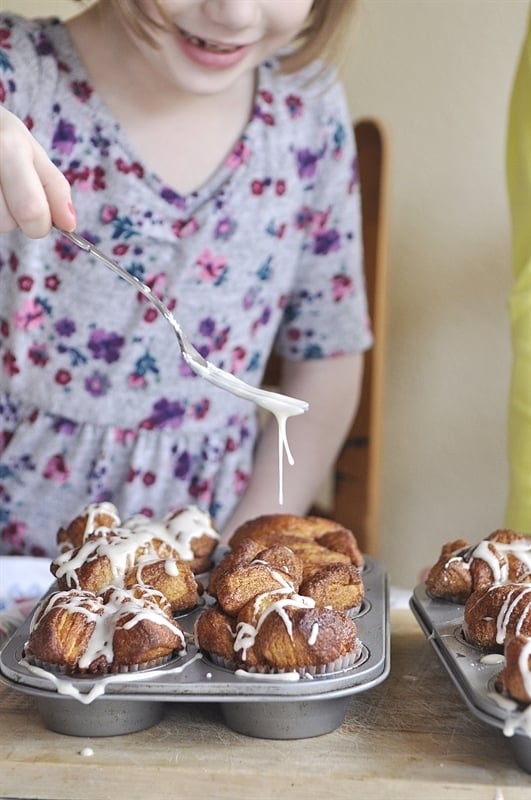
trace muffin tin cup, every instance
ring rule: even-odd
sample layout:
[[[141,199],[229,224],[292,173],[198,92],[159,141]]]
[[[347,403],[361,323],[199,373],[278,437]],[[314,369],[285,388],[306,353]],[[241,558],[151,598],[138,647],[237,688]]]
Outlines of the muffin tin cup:
[[[377,560],[367,557],[363,575],[366,597],[355,620],[364,655],[349,668],[329,675],[302,677],[293,673],[268,675],[229,670],[216,665],[198,651],[193,642],[194,625],[201,608],[177,618],[189,642],[187,656],[177,657],[156,669],[99,677],[53,676],[41,670],[35,670],[24,660],[24,646],[29,634],[30,618],[16,631],[0,653],[0,679],[13,689],[34,696],[44,725],[54,731],[76,736],[111,736],[124,734],[150,727],[160,720],[168,703],[181,702],[219,702],[226,725],[237,732],[257,738],[292,739],[323,735],[338,727],[343,721],[350,698],[379,684],[388,676],[390,667],[388,579],[383,567]]]
[[[410,600],[410,607],[420,626],[469,710],[482,721],[499,729],[508,737],[516,762],[525,771],[531,774],[531,706],[523,706],[497,693],[495,689],[496,677],[503,667],[503,659],[491,661],[486,657],[490,652],[467,642],[462,633],[464,606],[432,598],[423,584],[416,587]]]

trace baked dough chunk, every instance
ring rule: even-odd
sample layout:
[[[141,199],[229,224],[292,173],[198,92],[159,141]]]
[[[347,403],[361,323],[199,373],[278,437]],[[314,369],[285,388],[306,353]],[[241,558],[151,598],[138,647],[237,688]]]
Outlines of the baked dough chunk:
[[[468,558],[470,551],[470,544],[461,538],[444,544],[437,562],[432,566],[426,580],[426,587],[433,597],[447,600],[457,603],[464,603],[473,590]]]
[[[66,527],[61,527],[57,533],[57,541],[60,553],[73,548],[79,548],[88,538],[103,535],[109,529],[119,527],[120,521],[118,510],[114,504],[107,502],[88,504]]]
[[[515,583],[493,585],[474,592],[465,603],[464,612],[463,631],[467,641],[477,646],[493,650],[502,650],[506,638],[511,635],[520,632],[526,635],[531,635],[531,585]]]
[[[148,586],[160,591],[168,601],[173,613],[183,613],[196,607],[199,602],[200,587],[189,563],[175,559],[165,559],[158,561],[143,563],[129,571],[124,578],[124,587],[129,589],[136,584]]]
[[[497,584],[510,582],[531,583],[531,538],[506,529],[500,529],[493,532],[474,546],[463,540],[457,540],[444,545],[439,558],[429,571],[425,586],[433,597],[463,604],[473,592]]]
[[[43,600],[32,619],[28,641],[25,646],[25,654],[32,662],[70,674],[77,673],[104,674],[145,666],[152,666],[176,652],[185,653],[185,642],[183,630],[168,614],[169,607],[159,593],[145,587],[135,586],[131,592],[117,587],[110,587],[100,596],[85,591],[73,590],[55,593]]]
[[[265,547],[274,544],[283,544],[302,557],[305,576],[324,564],[336,562],[351,564],[362,568],[364,561],[363,556],[358,547],[356,539],[353,533],[334,521],[324,518],[312,516],[301,516],[286,514],[274,514],[260,516],[246,522],[235,531],[228,544],[235,549],[243,540],[250,538]]]
[[[333,563],[318,570],[302,582],[299,590],[299,594],[312,598],[317,606],[330,607],[337,611],[346,611],[350,609],[359,609],[364,597],[364,586],[359,569],[349,564]]]
[[[505,665],[496,681],[496,690],[523,704],[531,704],[531,636],[519,633],[508,638],[505,645]]]
[[[357,636],[357,628],[354,622],[344,615],[325,608],[292,608],[288,607],[283,608],[283,615],[271,613],[266,616],[256,636],[254,647],[257,659],[275,669],[292,671],[304,667],[332,664],[341,658],[359,651],[361,644]]]

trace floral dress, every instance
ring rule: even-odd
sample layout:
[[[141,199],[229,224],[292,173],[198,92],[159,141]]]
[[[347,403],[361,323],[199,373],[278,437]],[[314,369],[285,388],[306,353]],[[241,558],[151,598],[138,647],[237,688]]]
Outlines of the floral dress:
[[[243,134],[217,172],[197,191],[183,197],[147,169],[91,84],[63,24],[55,19],[29,21],[0,14],[0,100],[25,123],[71,183],[80,232],[145,282],[168,305],[198,350],[209,360],[252,385],[260,385],[267,359],[274,346],[285,359],[319,359],[366,349],[372,343],[363,278],[358,176],[349,115],[342,89],[330,74],[319,73],[309,84],[307,70],[292,76],[277,75],[274,62],[260,66],[254,111]],[[87,502],[113,501],[124,518],[138,512],[157,517],[187,502],[209,511],[221,528],[246,490],[258,430],[254,404],[233,396],[196,376],[182,360],[172,329],[140,293],[56,232],[34,241],[17,231],[0,236],[0,554],[54,555],[57,528],[75,516]]]

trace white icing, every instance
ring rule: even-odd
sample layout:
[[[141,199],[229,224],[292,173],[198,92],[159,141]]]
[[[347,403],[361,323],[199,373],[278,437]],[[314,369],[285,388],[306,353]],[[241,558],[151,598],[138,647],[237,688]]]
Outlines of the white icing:
[[[283,456],[285,452],[289,465],[294,465],[294,460],[290,450],[287,438],[287,421],[290,417],[299,415],[308,410],[308,403],[279,393],[267,391],[248,385],[233,375],[218,368],[210,362],[202,363],[189,357],[184,354],[184,358],[194,371],[203,378],[233,394],[252,401],[258,406],[272,413],[276,419],[278,430],[279,504],[283,505]]]
[[[282,681],[299,681],[301,677],[300,673],[294,671],[273,673],[253,672],[239,669],[234,672],[236,676],[248,679],[255,679],[273,681],[281,680]]]
[[[71,679],[60,677],[55,674],[29,663],[25,658],[19,662],[36,676],[45,678],[53,684],[59,694],[71,697],[84,705],[88,705],[104,694],[109,685],[133,682],[146,679],[146,671],[140,670],[136,672],[123,673],[110,675],[96,679],[92,688],[89,692],[81,692],[73,683]],[[176,667],[166,670],[164,674],[176,674],[181,673],[197,660],[201,659],[201,654],[197,654],[186,662]]]
[[[92,597],[86,593],[70,593],[60,592],[47,599],[33,617],[30,627],[30,635],[42,622],[52,608],[62,609],[72,614],[82,614],[93,627],[84,652],[77,663],[80,670],[86,670],[97,659],[103,656],[107,664],[112,664],[114,656],[113,647],[113,637],[116,629],[130,630],[141,621],[146,620],[153,624],[166,627],[179,637],[181,644],[181,655],[186,651],[184,634],[180,627],[167,617],[155,601],[146,597],[141,600],[136,599],[131,593],[119,588],[115,588],[109,594],[105,603],[101,597]],[[150,594],[161,595],[150,590]]]
[[[504,656],[499,653],[488,653],[483,656],[479,659],[479,663],[486,666],[493,665],[503,664],[505,660]]]
[[[315,644],[317,640],[317,638],[319,631],[319,627],[318,623],[314,623],[308,640],[308,644],[311,646]]]
[[[177,566],[174,555],[183,560],[191,560],[194,555],[191,545],[193,539],[205,535],[217,541],[219,537],[218,532],[214,529],[210,515],[193,506],[187,506],[182,509],[172,512],[159,521],[154,521],[142,515],[137,515],[124,521],[119,528],[99,528],[97,537],[84,542],[80,548],[68,550],[58,555],[53,561],[56,578],[65,578],[68,587],[79,587],[79,581],[76,572],[86,562],[105,556],[109,561],[114,583],[120,585],[126,573],[137,566],[137,582],[141,583],[141,565],[165,558],[165,571],[171,575],[176,575]]]
[[[241,657],[245,662],[247,650],[254,645],[256,637],[266,618],[272,613],[278,614],[291,638],[293,638],[293,625],[290,617],[286,610],[288,608],[315,608],[315,601],[311,598],[291,592],[288,596],[275,599],[271,603],[266,603],[258,617],[255,625],[245,622],[240,622],[236,627],[236,636],[233,647],[235,652],[242,651]],[[277,595],[278,591],[263,594],[255,599],[255,607],[259,609],[263,605],[259,598],[265,598],[269,595]]]

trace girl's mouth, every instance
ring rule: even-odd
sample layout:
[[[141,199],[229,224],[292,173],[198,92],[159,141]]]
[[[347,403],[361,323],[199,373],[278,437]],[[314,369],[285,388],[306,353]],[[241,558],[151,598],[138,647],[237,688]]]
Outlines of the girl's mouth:
[[[185,41],[191,45],[200,49],[203,50],[214,53],[233,53],[244,47],[241,45],[232,45],[203,39],[191,34],[180,28],[179,27],[179,32]]]

